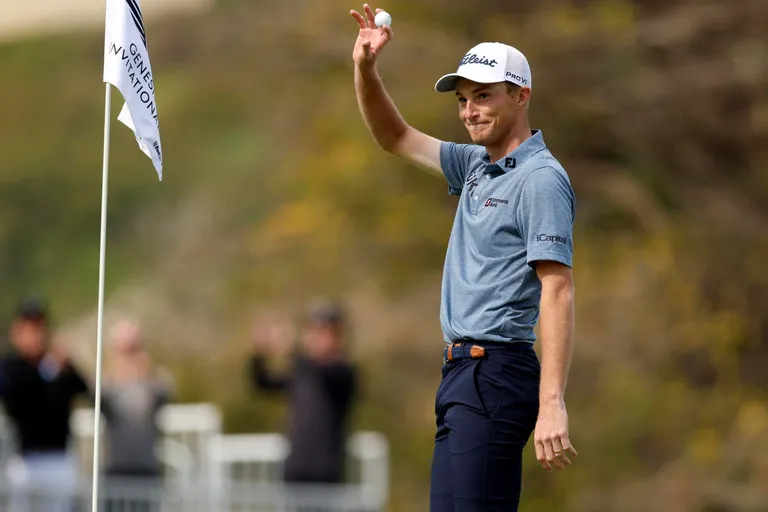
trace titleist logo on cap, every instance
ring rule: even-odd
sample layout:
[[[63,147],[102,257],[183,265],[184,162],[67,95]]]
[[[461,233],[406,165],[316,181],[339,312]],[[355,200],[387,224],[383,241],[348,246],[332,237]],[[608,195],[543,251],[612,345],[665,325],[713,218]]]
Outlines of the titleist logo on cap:
[[[476,54],[472,53],[473,54],[468,53],[461,59],[460,66],[468,64],[479,64],[488,66],[493,67],[499,62],[495,60],[490,60],[484,56],[480,57]]]

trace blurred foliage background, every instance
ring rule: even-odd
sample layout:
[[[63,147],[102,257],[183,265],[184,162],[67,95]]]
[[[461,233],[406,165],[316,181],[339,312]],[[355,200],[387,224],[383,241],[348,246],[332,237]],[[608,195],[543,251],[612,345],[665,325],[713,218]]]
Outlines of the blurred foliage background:
[[[534,83],[531,119],[569,173],[580,203],[576,225],[577,341],[567,399],[578,461],[564,473],[545,474],[527,449],[522,511],[768,511],[768,129],[768,4],[763,0],[477,0],[389,0],[379,6],[392,13],[395,36],[379,63],[386,86],[406,119],[414,126],[444,140],[467,141],[452,97],[432,92],[435,79],[453,68],[466,50],[480,40],[500,40],[522,49],[532,64]],[[320,294],[341,299],[353,312],[353,352],[363,368],[365,392],[355,417],[355,428],[384,431],[392,444],[392,511],[427,511],[434,397],[440,369],[439,291],[442,263],[456,205],[444,182],[402,163],[377,149],[358,114],[352,83],[351,53],[357,27],[347,11],[362,6],[336,0],[267,2],[219,0],[208,11],[146,20],[165,152],[165,178],[161,184],[127,128],[113,122],[107,262],[107,320],[124,311],[142,318],[153,335],[152,350],[175,372],[182,401],[211,400],[223,408],[228,432],[282,429],[285,407],[281,400],[249,392],[242,363],[251,315],[259,305],[281,306],[299,318],[308,300]],[[76,346],[78,361],[91,370],[94,353],[104,87],[101,83],[103,32],[94,29],[0,44],[0,312],[6,320],[20,296],[39,292],[50,299],[60,328]],[[123,101],[113,92],[114,119]]]

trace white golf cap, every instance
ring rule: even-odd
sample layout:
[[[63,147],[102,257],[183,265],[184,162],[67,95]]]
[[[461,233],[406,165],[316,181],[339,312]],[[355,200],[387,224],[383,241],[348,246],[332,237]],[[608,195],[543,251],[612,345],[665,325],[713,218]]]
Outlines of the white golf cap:
[[[456,89],[459,78],[463,78],[480,83],[489,83],[510,82],[523,87],[531,87],[532,81],[530,67],[526,58],[520,51],[511,46],[496,42],[483,42],[470,49],[463,57],[456,72],[445,75],[436,82],[435,87],[436,92],[448,92]]]

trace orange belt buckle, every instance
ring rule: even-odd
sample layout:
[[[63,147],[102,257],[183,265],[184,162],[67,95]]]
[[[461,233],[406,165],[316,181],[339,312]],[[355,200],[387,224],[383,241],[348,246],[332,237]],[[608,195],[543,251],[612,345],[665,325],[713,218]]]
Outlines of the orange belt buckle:
[[[470,349],[470,354],[471,358],[476,359],[477,359],[481,358],[485,356],[485,348],[481,346],[477,345],[473,345]]]

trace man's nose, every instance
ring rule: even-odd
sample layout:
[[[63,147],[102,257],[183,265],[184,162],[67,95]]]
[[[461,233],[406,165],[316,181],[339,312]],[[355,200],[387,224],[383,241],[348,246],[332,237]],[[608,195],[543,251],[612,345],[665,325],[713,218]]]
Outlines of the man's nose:
[[[471,120],[477,117],[479,113],[476,105],[471,101],[466,101],[464,112],[467,119]]]

